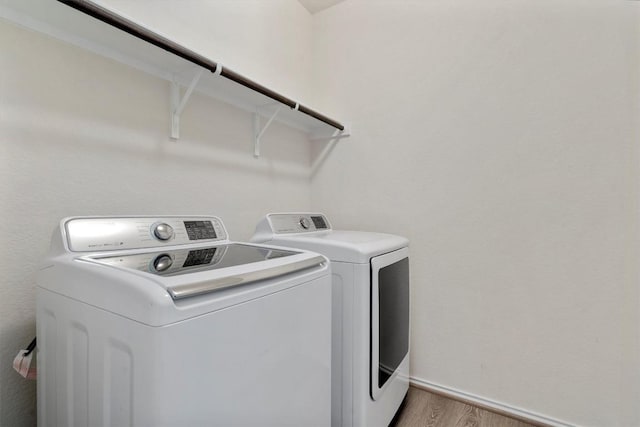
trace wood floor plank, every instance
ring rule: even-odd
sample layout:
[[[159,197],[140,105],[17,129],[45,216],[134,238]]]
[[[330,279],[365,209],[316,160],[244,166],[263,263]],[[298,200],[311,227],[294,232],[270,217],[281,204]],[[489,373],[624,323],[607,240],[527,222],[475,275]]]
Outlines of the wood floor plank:
[[[530,424],[482,409],[439,395],[427,392],[427,391],[411,387],[404,405],[391,427],[535,427]]]
[[[475,407],[468,405],[460,403],[461,407],[460,411],[462,415],[456,427],[479,427],[481,420],[481,414],[479,409]]]
[[[484,425],[488,426],[505,427],[530,427],[533,425],[522,422],[522,421],[510,418],[488,411],[484,411],[483,416],[485,420]]]

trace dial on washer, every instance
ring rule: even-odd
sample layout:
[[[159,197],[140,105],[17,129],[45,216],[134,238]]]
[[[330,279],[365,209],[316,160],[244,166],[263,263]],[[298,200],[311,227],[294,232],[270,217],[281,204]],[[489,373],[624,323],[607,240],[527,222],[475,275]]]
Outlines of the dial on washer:
[[[304,230],[309,229],[310,225],[310,221],[307,218],[303,217],[301,219],[300,217],[299,223]]]
[[[166,254],[162,254],[157,257],[156,258],[153,262],[154,269],[158,272],[162,272],[168,269],[172,265],[173,261],[173,260],[170,255]]]
[[[154,226],[153,232],[154,236],[158,239],[164,241],[171,239],[174,235],[174,231],[172,227],[168,224],[164,223],[161,223]]]

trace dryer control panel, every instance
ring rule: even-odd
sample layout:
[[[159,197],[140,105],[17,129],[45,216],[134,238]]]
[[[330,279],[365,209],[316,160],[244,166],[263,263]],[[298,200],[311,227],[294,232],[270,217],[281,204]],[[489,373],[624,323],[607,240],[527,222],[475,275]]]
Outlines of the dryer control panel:
[[[179,217],[168,216],[164,217],[80,217],[70,218],[64,221],[63,228],[69,250],[75,252],[92,252],[160,247],[193,243],[226,241],[228,237],[226,230],[221,220],[216,217]]]
[[[322,231],[327,231],[331,229],[330,223],[324,215],[319,213],[285,213],[281,214],[271,214],[267,215],[271,230],[277,234],[300,233]]]

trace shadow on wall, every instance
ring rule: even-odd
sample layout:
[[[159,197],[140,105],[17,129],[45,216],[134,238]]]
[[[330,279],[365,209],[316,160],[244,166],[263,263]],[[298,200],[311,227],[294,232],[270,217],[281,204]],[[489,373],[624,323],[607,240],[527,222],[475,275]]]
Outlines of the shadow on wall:
[[[77,161],[83,161],[82,155],[113,156],[125,156],[133,162],[165,162],[180,163],[183,167],[208,169],[212,167],[259,175],[269,172],[277,174],[279,178],[308,180],[311,172],[309,161],[307,137],[303,133],[280,124],[273,124],[263,138],[262,157],[255,159],[253,153],[252,118],[250,114],[216,102],[215,109],[208,105],[208,117],[190,117],[191,120],[183,120],[182,131],[183,136],[178,140],[169,139],[168,121],[150,135],[149,129],[132,125],[124,126],[103,121],[79,119],[72,115],[51,111],[45,113],[15,109],[6,113],[15,115],[8,122],[7,131],[11,134],[23,136],[28,134],[28,138],[14,138],[21,144],[30,144],[37,150],[39,145],[53,144],[69,158],[77,157]],[[45,116],[45,120],[33,121],[33,116]],[[274,163],[278,166],[277,170],[271,167]]]

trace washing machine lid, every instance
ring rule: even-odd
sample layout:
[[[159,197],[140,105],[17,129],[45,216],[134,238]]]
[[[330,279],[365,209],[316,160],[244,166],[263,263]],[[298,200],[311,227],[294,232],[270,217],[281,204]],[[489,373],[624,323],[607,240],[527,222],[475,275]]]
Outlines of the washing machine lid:
[[[256,228],[256,232],[251,240],[255,242],[264,242],[275,245],[286,247],[297,248],[317,252],[327,257],[333,262],[368,263],[372,257],[397,250],[408,246],[409,242],[406,238],[396,235],[373,232],[333,230],[328,219],[322,213],[277,213],[266,215],[259,223]]]
[[[229,241],[221,221],[215,217],[163,217],[79,217],[63,220],[53,238],[51,252],[38,274],[38,288],[132,319],[151,326],[161,326],[257,299],[329,275],[328,259],[316,253],[233,242]]]
[[[175,276],[205,271],[221,269],[300,254],[299,251],[277,249],[261,246],[236,243],[214,246],[178,248],[153,252],[138,253],[121,255],[106,255],[90,256],[85,258],[102,264],[133,269],[161,276]]]
[[[263,246],[235,243],[214,246],[174,247],[160,251],[133,253],[87,255],[76,260],[115,268],[126,274],[133,274],[159,284],[175,301],[206,294],[225,289],[273,279],[325,264],[327,259],[319,255],[303,251],[295,251]]]

